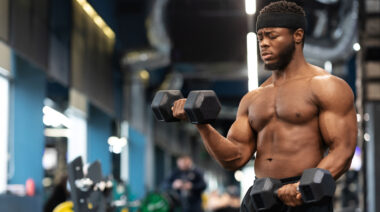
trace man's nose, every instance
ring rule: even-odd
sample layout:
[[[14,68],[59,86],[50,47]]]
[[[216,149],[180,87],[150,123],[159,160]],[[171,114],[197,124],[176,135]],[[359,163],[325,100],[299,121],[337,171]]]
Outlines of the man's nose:
[[[270,47],[269,46],[268,39],[264,38],[259,42],[259,46],[262,48]]]

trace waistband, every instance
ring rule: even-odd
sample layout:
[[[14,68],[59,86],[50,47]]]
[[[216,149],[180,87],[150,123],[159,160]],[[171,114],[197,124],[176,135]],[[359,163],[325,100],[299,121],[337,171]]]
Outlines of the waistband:
[[[301,176],[294,176],[296,177],[283,178],[279,180],[284,184],[296,183],[297,182],[300,180]]]
[[[294,183],[298,182],[300,180],[301,176],[296,176],[292,177],[279,179],[282,183],[283,185],[287,184]],[[255,181],[259,178],[255,177]]]

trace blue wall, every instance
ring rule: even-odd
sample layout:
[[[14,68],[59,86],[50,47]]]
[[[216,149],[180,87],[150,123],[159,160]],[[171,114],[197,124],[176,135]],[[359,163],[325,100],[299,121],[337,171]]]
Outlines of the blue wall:
[[[45,86],[46,78],[45,73],[30,64],[20,57],[13,53],[12,56],[12,70],[15,75],[15,78],[11,85],[12,98],[11,103],[11,128],[11,143],[13,142],[14,151],[11,150],[11,160],[9,169],[11,175],[10,184],[25,184],[26,179],[31,178],[35,181],[37,194],[43,192],[42,185],[43,173],[42,160],[44,145],[44,128],[42,120],[43,116],[42,108],[45,95]]]
[[[137,131],[132,128],[129,128],[129,136],[128,141],[129,141],[128,145],[129,149],[129,189],[130,187],[129,196],[130,200],[134,200],[143,198],[145,194],[145,171],[144,173],[145,167],[145,139],[144,135]]]
[[[90,109],[88,123],[88,142],[87,146],[88,156],[88,162],[91,163],[97,160],[101,163],[102,170],[103,176],[107,176],[107,175],[111,174],[111,154],[109,151],[109,146],[107,142],[108,138],[112,135],[111,123],[112,121],[110,117],[106,114],[100,110],[93,106],[90,106]]]

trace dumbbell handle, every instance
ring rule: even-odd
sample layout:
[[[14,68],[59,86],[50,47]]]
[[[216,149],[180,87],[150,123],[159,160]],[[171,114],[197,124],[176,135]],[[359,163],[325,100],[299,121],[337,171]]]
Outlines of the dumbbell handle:
[[[327,196],[333,196],[336,188],[335,182],[331,174],[328,170],[316,168],[305,169],[301,177],[299,185],[297,187],[297,191],[301,194],[303,202],[308,203],[316,202]],[[312,182],[316,177],[323,180],[320,182]],[[278,189],[273,193],[278,197]],[[319,189],[315,191],[312,189],[319,186]],[[314,186],[311,184],[315,184]]]

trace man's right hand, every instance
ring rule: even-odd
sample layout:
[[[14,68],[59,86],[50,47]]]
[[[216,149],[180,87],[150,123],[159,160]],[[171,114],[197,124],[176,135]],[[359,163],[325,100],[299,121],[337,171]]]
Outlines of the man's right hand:
[[[184,111],[184,106],[186,102],[186,99],[184,98],[182,99],[180,99],[174,102],[173,107],[172,105],[171,109],[173,112],[173,117],[183,120],[187,120],[187,116],[185,110]]]
[[[290,184],[289,184],[282,186],[279,190],[278,188],[277,194],[280,200],[286,205],[292,207],[298,206],[302,204],[303,203],[301,194],[297,189],[298,185],[299,187],[299,182],[296,183]]]

